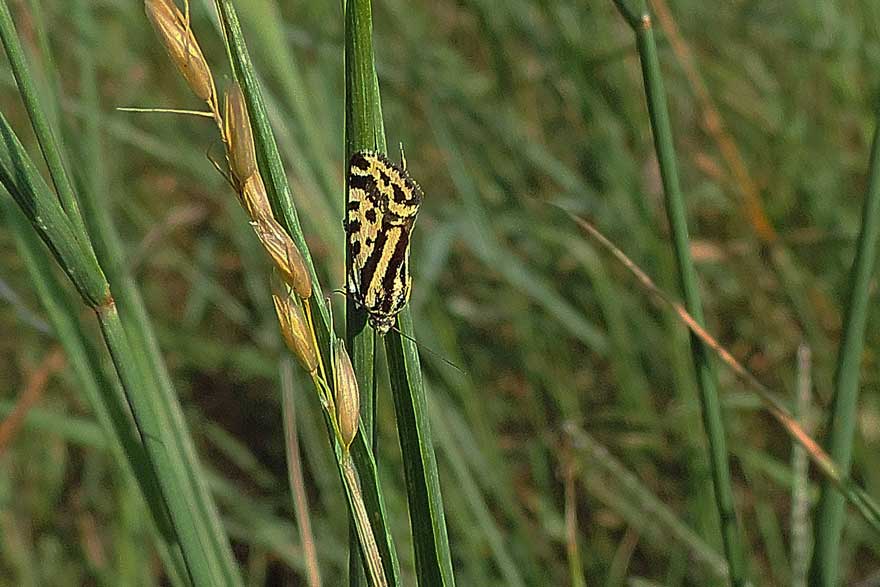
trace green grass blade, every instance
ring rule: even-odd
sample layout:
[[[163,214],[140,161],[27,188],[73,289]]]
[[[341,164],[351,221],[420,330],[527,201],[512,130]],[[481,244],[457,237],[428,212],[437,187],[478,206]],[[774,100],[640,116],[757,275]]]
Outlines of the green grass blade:
[[[454,585],[454,580],[445,517],[433,444],[428,417],[428,408],[416,344],[393,331],[385,335],[385,347],[391,380],[401,448],[403,454],[417,571],[420,585]],[[398,317],[398,326],[403,333],[412,336],[413,330],[412,319],[408,310],[404,309]]]
[[[234,7],[229,0],[218,0],[216,4],[234,68],[248,106],[260,168],[264,175],[271,202],[278,217],[301,251],[312,274],[314,292],[322,292],[300,225],[261,94],[261,89],[251,62]],[[333,439],[332,441],[336,463],[352,511],[354,502],[360,498],[366,508],[372,531],[382,562],[386,579],[393,585],[399,584],[399,568],[391,534],[388,530],[383,499],[370,446],[363,443],[366,428],[362,426],[361,432],[357,435],[351,448],[351,456],[360,480],[359,497],[353,493],[359,489],[354,487],[348,474],[347,457]],[[316,327],[319,344],[329,373],[329,312],[323,301],[315,296],[311,301],[320,311]],[[328,432],[332,429],[328,420]]]
[[[852,458],[859,388],[860,371],[871,288],[871,281],[875,266],[877,242],[880,235],[880,115],[875,120],[875,131],[870,158],[868,187],[862,210],[862,222],[849,281],[849,292],[842,343],[838,358],[835,376],[835,392],[826,441],[828,451],[844,477],[848,476]],[[830,586],[839,584],[840,541],[844,523],[845,499],[827,479],[823,482],[815,519],[815,547],[810,584]]]
[[[80,388],[96,416],[104,434],[110,441],[110,446],[121,468],[129,476],[124,480],[130,484],[134,479],[148,507],[157,535],[159,553],[171,576],[179,577],[173,584],[181,585],[180,578],[187,575],[176,544],[177,538],[171,525],[155,474],[149,464],[137,430],[131,420],[119,382],[105,374],[97,349],[83,331],[81,323],[76,317],[79,310],[56,277],[34,234],[25,224],[26,220],[5,198],[0,204],[5,218],[15,237],[18,252],[28,270],[32,282],[56,336],[63,347]]]
[[[427,410],[427,405],[417,349],[412,341],[413,333],[412,319],[408,306],[398,315],[397,326],[408,339],[393,331],[384,337],[404,464],[411,523],[419,584],[427,585],[453,585],[454,581],[443,505]],[[349,0],[345,6],[346,44],[346,163],[353,152],[362,149],[387,151],[379,90],[374,61],[371,1],[367,0]],[[372,338],[370,329],[365,328],[364,312],[355,308],[350,299],[347,310],[348,332],[357,359],[359,352],[358,344],[363,345],[362,365],[355,364],[355,369],[365,368],[365,363],[372,358],[367,340],[360,342],[358,338]],[[372,379],[372,372],[366,371],[358,373],[359,381],[361,377]],[[362,413],[372,411],[371,403],[362,405]]]
[[[638,2],[640,17],[636,26],[633,22],[634,14],[627,9],[623,2],[617,2],[621,13],[633,27],[636,36],[654,139],[664,191],[667,217],[672,231],[674,250],[677,258],[679,278],[686,309],[700,324],[704,321],[697,279],[690,252],[686,211],[678,177],[676,158],[662,75],[649,14],[644,2]],[[707,349],[696,337],[691,335],[691,349],[700,395],[704,428],[707,436],[715,497],[725,554],[728,562],[731,585],[746,585],[746,568],[734,503],[724,428],[717,390],[717,377]]]
[[[6,153],[0,166],[0,181],[10,191],[71,278],[86,303],[94,310],[101,324],[104,338],[121,381],[152,467],[158,480],[178,538],[190,578],[197,585],[222,585],[216,572],[205,557],[205,549],[196,530],[196,508],[184,490],[187,471],[175,461],[168,447],[173,445],[167,420],[160,423],[154,394],[144,393],[143,377],[137,367],[138,363],[124,331],[106,280],[95,258],[92,248],[73,235],[73,229],[57,200],[45,184],[4,118],[0,117]],[[16,162],[13,170],[8,160]]]
[[[29,72],[23,49],[16,33],[12,18],[6,0],[0,0],[0,35],[22,97],[58,195],[64,209],[79,235],[85,237],[85,225],[81,215],[72,183],[64,165],[62,146],[51,126],[46,111],[40,104],[36,87]]]
[[[84,121],[80,140],[76,142],[83,164],[82,172],[79,176],[81,203],[93,245],[102,261],[117,303],[119,315],[124,325],[143,384],[151,390],[159,416],[166,425],[163,429],[167,435],[166,446],[173,454],[173,460],[183,477],[180,490],[185,491],[187,501],[195,506],[193,520],[202,543],[206,546],[205,553],[220,585],[240,585],[241,581],[237,565],[216,507],[204,480],[202,468],[176,393],[154,334],[153,327],[138,286],[130,272],[123,242],[109,213],[107,172],[100,134],[101,114],[97,88],[97,73],[94,58],[97,49],[79,51],[80,85]],[[73,14],[85,44],[94,46],[99,40],[89,3],[80,0],[74,4]]]
[[[0,181],[25,213],[42,239],[50,248],[58,259],[61,266],[88,305],[94,307],[101,305],[110,297],[109,288],[92,249],[84,245],[71,222],[59,205],[57,200],[40,175],[32,161],[4,116],[0,113],[0,138],[2,150],[0,157]]]
[[[348,181],[348,162],[357,150],[386,151],[386,144],[382,120],[380,95],[377,91],[377,77],[374,64],[372,36],[372,17],[370,1],[352,0],[344,3],[344,25],[345,47],[344,51],[345,91],[345,156],[344,165],[345,188],[342,199],[347,203]],[[361,418],[364,430],[368,431],[368,437],[363,441],[371,446],[375,445],[375,336],[368,324],[366,310],[358,306],[351,297],[347,297],[345,317],[346,346],[349,350],[360,390]],[[365,577],[362,571],[362,562],[354,548],[350,548],[349,575],[350,586],[364,584]],[[345,268],[351,265],[349,246],[345,246]],[[352,530],[350,543],[354,544],[355,537]]]

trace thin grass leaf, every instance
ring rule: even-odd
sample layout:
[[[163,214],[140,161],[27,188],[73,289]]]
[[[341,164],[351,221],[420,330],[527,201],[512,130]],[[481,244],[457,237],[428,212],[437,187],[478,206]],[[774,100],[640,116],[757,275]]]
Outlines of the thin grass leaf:
[[[254,68],[251,62],[234,7],[229,0],[217,0],[216,4],[235,73],[248,107],[259,165],[265,179],[269,198],[280,222],[295,241],[311,273],[314,291],[322,291],[293,204],[290,191],[271,128]],[[357,525],[368,519],[370,528],[358,527],[359,538],[371,533],[380,557],[385,579],[392,585],[399,584],[399,566],[391,535],[387,528],[383,499],[370,446],[364,444],[365,428],[362,423],[360,433],[356,435],[350,453],[360,481],[359,487],[350,473],[349,457],[336,442],[332,425],[325,410],[324,415],[331,441],[338,471],[343,483],[351,512],[359,511],[358,501],[362,502],[367,515],[353,522]],[[330,373],[329,350],[330,346],[329,311],[323,301],[315,296],[311,302],[319,308],[320,319],[316,324],[319,345],[326,370]],[[359,540],[361,549],[369,547]]]
[[[193,508],[192,519],[215,578],[215,584],[234,586],[242,584],[239,571],[216,506],[204,480],[202,468],[176,393],[154,333],[153,326],[125,255],[125,248],[109,213],[107,175],[100,135],[101,118],[97,87],[97,74],[93,51],[80,51],[79,58],[83,107],[84,131],[78,144],[87,172],[79,177],[81,201],[92,243],[103,262],[133,354],[142,386],[151,391],[157,415],[163,423],[164,441],[181,480],[177,491],[185,492],[185,499]],[[74,17],[85,42],[99,43],[90,3],[79,0],[74,5]]]
[[[837,464],[842,475],[847,477],[851,466],[859,391],[860,370],[871,289],[871,283],[876,261],[877,240],[880,235],[880,114],[875,120],[875,129],[870,158],[868,186],[862,210],[861,226],[849,280],[849,290],[842,342],[838,358],[835,376],[835,395],[829,422],[826,443],[831,457]],[[832,586],[839,584],[840,543],[845,517],[845,499],[827,479],[823,483],[815,518],[815,546],[810,584]]]
[[[426,585],[453,585],[454,581],[445,517],[428,417],[428,410],[417,349],[413,341],[413,326],[409,307],[405,307],[396,321],[400,332],[390,331],[384,338],[405,471],[409,509],[419,583]],[[345,5],[346,47],[346,160],[357,150],[372,149],[387,152],[380,96],[374,60],[371,1],[367,0],[348,0]],[[352,338],[353,358],[364,362],[355,364],[355,370],[366,368],[365,363],[372,360],[374,351],[365,338],[372,334],[365,326],[365,310],[356,308],[350,299],[347,308],[348,335]],[[372,370],[358,373],[359,380],[368,379],[372,390]],[[374,410],[372,399],[362,403],[362,413]]]
[[[147,504],[156,535],[159,553],[174,584],[181,585],[186,573],[178,548],[176,535],[168,517],[168,512],[153,470],[150,466],[138,433],[130,417],[122,390],[115,376],[108,376],[103,369],[98,351],[83,330],[82,325],[76,317],[79,311],[57,278],[32,231],[25,225],[26,219],[5,199],[0,204],[7,225],[12,229],[19,253],[26,267],[56,336],[64,348],[80,388],[96,416],[125,477],[125,482],[131,487],[136,479],[138,490]]]
[[[81,215],[72,183],[64,165],[61,144],[50,124],[46,111],[41,105],[36,87],[30,74],[22,46],[18,38],[6,0],[0,0],[0,36],[11,66],[23,101],[26,108],[45,160],[48,166],[55,188],[64,210],[80,235],[85,236],[85,225]]]
[[[365,150],[386,152],[386,144],[381,114],[381,103],[379,93],[373,91],[377,83],[372,44],[372,18],[370,1],[351,0],[344,2],[344,15],[345,47],[344,53],[345,75],[345,189],[343,193],[343,206],[347,205],[348,193],[348,163],[355,152]],[[361,420],[368,435],[364,441],[370,446],[375,446],[375,403],[376,376],[374,372],[376,360],[375,335],[368,323],[366,309],[358,306],[349,295],[346,299],[345,326],[346,342],[361,392]],[[351,586],[364,584],[362,563],[355,549],[350,548],[349,579]],[[352,261],[350,248],[345,246],[345,267],[351,266]],[[352,528],[350,544],[354,544],[354,533]]]
[[[676,158],[663,80],[650,18],[645,4],[643,0],[635,3],[638,8],[637,13],[623,1],[616,2],[617,7],[632,27],[636,36],[646,95],[665,198],[665,210],[672,233],[674,249],[678,263],[678,274],[686,308],[699,324],[704,322],[697,278],[690,252],[686,210],[679,182]],[[746,566],[734,501],[723,421],[717,391],[717,377],[707,350],[698,338],[691,335],[691,349],[700,395],[704,428],[707,437],[717,512],[721,525],[721,532],[732,586],[746,585]],[[636,13],[639,17],[636,25],[632,20]]]

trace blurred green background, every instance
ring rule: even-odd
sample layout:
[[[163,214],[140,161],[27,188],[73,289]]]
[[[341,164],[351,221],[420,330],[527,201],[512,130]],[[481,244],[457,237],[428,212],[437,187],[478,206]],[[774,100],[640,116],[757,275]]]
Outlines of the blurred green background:
[[[459,585],[568,585],[572,528],[589,585],[704,585],[717,583],[721,549],[685,330],[548,201],[589,218],[667,290],[679,298],[635,43],[611,1],[380,0],[374,3],[375,52],[391,157],[404,145],[409,170],[427,194],[413,239],[413,310],[418,341],[464,369],[461,374],[430,353],[422,353],[456,576]],[[860,217],[880,71],[880,4],[870,1],[706,2],[672,0],[653,3],[692,239],[709,329],[762,381],[788,399],[794,397],[798,346],[812,350],[813,391],[807,423],[819,438],[829,404],[847,283]],[[89,28],[73,22],[67,0],[17,0],[10,4],[44,90],[62,93],[60,121],[79,181],[99,178],[144,296],[249,585],[305,584],[304,559],[287,483],[278,382],[280,344],[267,285],[268,268],[232,191],[208,160],[223,158],[215,127],[203,119],[115,111],[122,106],[199,108],[146,22],[140,1],[92,1]],[[21,427],[0,439],[0,585],[161,584],[162,570],[150,549],[143,505],[122,477],[57,345],[8,231],[0,226],[0,414],[5,418],[24,397],[29,414]],[[343,286],[343,25],[340,2],[243,0],[237,3],[310,248],[327,289]],[[789,585],[800,555],[790,550],[806,526],[792,511],[791,442],[730,372],[718,368],[738,506],[753,578],[761,585]],[[325,585],[340,584],[347,572],[347,517],[313,391],[297,371],[297,417],[311,519]],[[869,314],[853,472],[871,495],[880,495],[877,312]],[[387,376],[379,369],[379,468],[407,585],[413,569],[402,471]],[[842,575],[854,585],[874,585],[880,578],[880,541],[852,512],[844,534]],[[192,2],[193,26],[221,88],[229,82],[229,70],[210,1]],[[5,59],[0,66],[0,106],[23,137],[33,138]],[[81,101],[77,55],[89,51],[98,65],[99,112]],[[76,140],[86,119],[100,120],[103,155],[100,166],[88,166]],[[724,121],[720,133],[708,130],[707,107]],[[53,71],[38,65],[48,52],[55,57]],[[343,297],[333,296],[338,322]]]

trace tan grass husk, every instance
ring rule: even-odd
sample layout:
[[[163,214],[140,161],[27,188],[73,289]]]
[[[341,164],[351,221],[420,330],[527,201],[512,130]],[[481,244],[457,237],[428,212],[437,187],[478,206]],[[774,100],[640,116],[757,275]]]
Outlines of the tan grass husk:
[[[303,367],[311,374],[316,374],[318,367],[318,355],[304,314],[298,303],[279,287],[272,294],[274,304],[279,322],[281,332],[287,346],[299,360]]]
[[[334,354],[334,385],[338,427],[343,444],[346,451],[356,435],[358,430],[360,405],[359,388],[350,358],[341,339],[337,339]]]
[[[259,214],[251,223],[261,243],[270,256],[284,281],[289,285],[301,299],[309,299],[312,294],[312,283],[302,255],[290,237],[277,221],[269,214]]]
[[[226,92],[224,119],[224,130],[229,166],[234,179],[238,184],[243,186],[249,178],[258,173],[258,169],[253,136],[247,109],[240,86],[235,82]]]
[[[247,178],[240,187],[239,195],[242,203],[251,218],[255,219],[263,215],[272,216],[271,207],[268,197],[265,185],[260,174],[256,173]]]
[[[188,27],[185,18],[172,0],[145,0],[145,9],[148,17],[172,60],[196,96],[209,103],[213,103],[215,88],[211,72],[192,30]]]

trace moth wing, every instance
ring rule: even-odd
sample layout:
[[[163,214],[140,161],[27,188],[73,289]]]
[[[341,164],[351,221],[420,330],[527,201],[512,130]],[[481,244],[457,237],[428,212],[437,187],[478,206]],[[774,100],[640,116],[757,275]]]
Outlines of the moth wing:
[[[347,243],[351,260],[347,277],[349,293],[355,295],[362,304],[364,294],[363,271],[375,248],[376,243],[384,218],[383,208],[381,204],[382,196],[374,174],[375,154],[367,152],[355,152],[352,157],[349,165],[348,188],[348,196],[345,227],[347,235]]]

